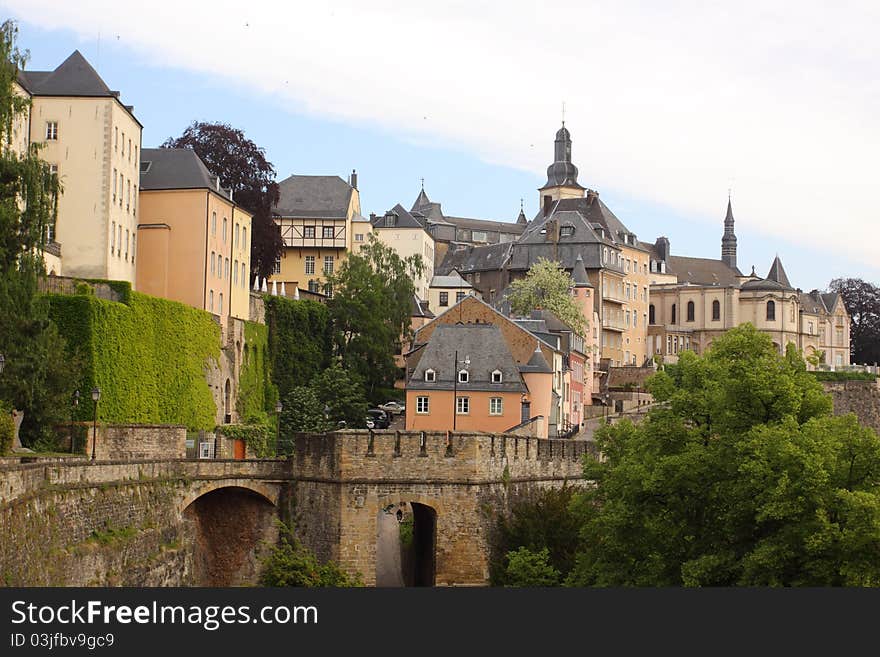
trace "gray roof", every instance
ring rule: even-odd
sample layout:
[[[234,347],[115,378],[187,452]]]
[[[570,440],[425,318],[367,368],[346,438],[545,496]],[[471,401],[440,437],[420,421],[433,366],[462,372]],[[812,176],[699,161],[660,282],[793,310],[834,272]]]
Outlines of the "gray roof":
[[[447,274],[453,270],[470,272],[481,271],[492,271],[500,269],[509,259],[514,242],[506,242],[487,245],[473,246],[467,246],[456,249],[450,248],[440,266],[435,269],[439,274]]]
[[[529,361],[526,365],[520,365],[518,370],[522,373],[553,373],[553,369],[549,365],[544,357],[539,345],[538,344]]]
[[[669,256],[667,263],[667,273],[674,274],[678,279],[678,283],[685,283],[708,286],[739,286],[738,278],[742,276],[738,269],[732,268],[720,260],[701,258],[695,258],[679,256]]]
[[[586,271],[582,254],[578,253],[577,256],[574,268],[572,269],[571,276],[576,287],[593,287],[588,278]]]
[[[275,214],[282,217],[297,218],[330,218],[345,219],[347,215],[353,189],[348,183],[338,176],[300,175],[292,175],[279,183],[279,200],[274,210]]]
[[[411,312],[411,317],[420,317],[432,319],[436,316],[428,309],[428,301],[423,301],[415,294],[413,294]]]
[[[476,391],[525,392],[526,388],[519,373],[518,368],[499,327],[493,324],[440,324],[435,328],[415,369],[407,384],[407,389],[422,390],[452,390],[456,385],[459,392]],[[468,369],[469,382],[455,384],[455,377],[459,369]],[[502,383],[491,383],[491,373],[499,369],[502,374]],[[423,375],[427,369],[435,370],[435,382],[426,382]],[[452,365],[457,351],[459,362],[458,366]],[[460,363],[468,357],[470,364],[466,367]]]
[[[562,199],[557,202],[553,212],[570,211],[578,212],[591,226],[597,224],[603,228],[606,236],[618,244],[624,244],[628,246],[646,251],[650,251],[650,245],[641,243],[637,238],[616,216],[599,197],[598,192],[590,190],[586,197]],[[624,236],[630,236],[631,241],[627,242]]]
[[[826,312],[826,310],[820,294],[814,290],[812,293],[799,293],[799,303],[803,312],[814,314],[822,314]]]
[[[742,290],[766,290],[789,291],[794,290],[785,272],[780,259],[776,256],[765,279],[750,280],[742,285]]]
[[[434,288],[472,288],[471,284],[466,280],[456,271],[452,270],[448,275],[434,275],[430,283],[429,287]]]
[[[397,229],[404,228],[413,228],[424,229],[423,224],[416,219],[411,213],[406,210],[398,203],[390,210],[386,214],[390,213],[397,216],[393,227],[385,227],[385,215],[377,216],[372,222],[373,228],[378,229],[393,228]]]
[[[516,235],[520,235],[523,231],[525,227],[518,223],[462,217],[445,216],[445,220],[459,228],[490,232],[508,233]]]
[[[829,293],[822,293],[821,295],[824,302],[826,308],[829,313],[833,312],[834,307],[840,299],[840,295],[837,293],[831,292]]]
[[[140,186],[141,191],[176,189],[209,189],[229,199],[229,190],[217,186],[217,177],[210,172],[204,163],[192,149],[184,148],[146,148],[141,151],[141,163]]]
[[[119,92],[111,90],[91,65],[79,51],[77,49],[53,71],[20,71],[18,75],[18,82],[33,96],[105,97],[119,99]],[[133,117],[133,106],[122,105]]]

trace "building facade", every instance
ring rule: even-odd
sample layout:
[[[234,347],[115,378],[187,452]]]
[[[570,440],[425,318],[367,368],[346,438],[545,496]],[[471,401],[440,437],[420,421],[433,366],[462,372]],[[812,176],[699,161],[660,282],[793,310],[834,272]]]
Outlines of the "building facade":
[[[435,244],[432,236],[427,229],[399,204],[380,217],[373,216],[371,220],[372,233],[384,244],[395,250],[400,257],[404,259],[416,255],[420,256],[424,265],[423,271],[413,278],[414,289],[419,298],[425,300],[429,298],[429,289],[434,273]]]
[[[79,51],[75,51],[53,71],[26,71],[19,74],[19,85],[31,98],[29,142],[44,144],[40,155],[58,175],[63,188],[58,204],[58,215],[53,239],[64,246],[63,267],[65,275],[77,277],[122,280],[136,284],[138,193],[142,126],[135,116],[133,106],[122,104],[119,91],[111,91]]]
[[[219,317],[223,326],[229,316],[245,320],[249,319],[251,215],[235,204],[231,191],[222,187],[219,179],[211,174],[197,154],[189,149],[169,149],[144,149],[140,183],[140,222],[137,233],[141,252],[137,266],[138,289],[147,294],[176,300],[207,311]]]

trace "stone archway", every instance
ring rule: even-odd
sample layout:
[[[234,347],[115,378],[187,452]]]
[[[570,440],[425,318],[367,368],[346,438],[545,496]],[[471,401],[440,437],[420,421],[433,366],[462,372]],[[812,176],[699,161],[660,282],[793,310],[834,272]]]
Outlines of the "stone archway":
[[[188,535],[193,545],[192,583],[197,586],[231,586],[255,584],[259,576],[261,557],[268,546],[276,543],[278,538],[277,509],[271,500],[264,495],[248,488],[233,486],[226,486],[213,489],[199,496],[186,506],[182,514]]]
[[[436,579],[437,513],[435,508],[425,503],[413,501],[399,501],[380,508],[377,515],[376,560],[376,587],[417,586],[434,586]]]

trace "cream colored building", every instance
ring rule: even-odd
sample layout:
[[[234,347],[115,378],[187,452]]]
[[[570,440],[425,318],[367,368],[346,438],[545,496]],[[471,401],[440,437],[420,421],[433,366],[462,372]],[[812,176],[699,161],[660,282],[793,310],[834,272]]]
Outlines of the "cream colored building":
[[[475,290],[470,283],[461,276],[454,268],[446,275],[433,275],[427,296],[428,307],[433,313],[438,314],[443,312],[471,293],[481,299],[480,293]]]
[[[39,155],[57,171],[63,188],[54,238],[63,245],[63,274],[70,276],[128,281],[135,285],[136,274],[139,170],[142,126],[134,116],[133,107],[121,103],[119,92],[111,91],[78,50],[52,71],[24,71],[19,76],[20,85],[31,97],[29,142],[45,144]]]
[[[424,226],[399,204],[380,217],[376,217],[371,221],[373,232],[381,242],[395,250],[400,257],[404,259],[417,255],[421,256],[425,268],[420,275],[413,277],[415,292],[420,299],[429,299],[429,290],[434,273],[434,264],[435,248],[434,239]],[[436,312],[433,306],[431,309]]]
[[[212,175],[196,153],[189,149],[161,149],[145,149],[142,159],[139,238],[140,254],[137,265],[137,288],[146,294],[176,300],[217,315],[224,327],[228,316],[246,320],[249,316],[251,215],[235,204],[231,191],[222,187],[218,178]]]
[[[713,340],[731,328],[747,322],[769,335],[782,354],[788,344],[794,344],[807,357],[829,366],[844,367],[850,364],[849,316],[839,295],[815,290],[806,293],[791,284],[779,257],[775,258],[766,276],[762,278],[754,273],[744,276],[736,266],[736,243],[732,205],[728,202],[721,260],[671,256],[669,238],[659,237],[652,250],[650,264],[649,344],[653,354],[668,362],[675,362],[680,352],[686,350],[702,353],[711,346]]]
[[[348,183],[337,176],[317,176],[293,175],[279,183],[280,197],[274,210],[275,222],[279,227],[284,244],[283,250],[276,263],[269,282],[285,283],[285,288],[292,292],[297,287],[324,294],[333,294],[326,279],[335,272],[350,252],[359,250],[368,239],[370,230],[361,213],[359,194],[357,187],[357,174],[353,171]]]

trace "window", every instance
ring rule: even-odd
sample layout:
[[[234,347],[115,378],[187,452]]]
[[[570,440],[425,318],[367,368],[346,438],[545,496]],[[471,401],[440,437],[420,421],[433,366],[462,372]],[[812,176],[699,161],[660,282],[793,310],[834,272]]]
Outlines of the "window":
[[[212,250],[210,260],[210,269],[211,275],[215,275],[216,273],[215,254]]]
[[[138,200],[137,191],[137,185],[133,186],[132,209],[132,214],[136,216],[137,198]]]
[[[324,239],[334,239],[334,226],[324,226],[323,229],[323,233],[322,235]]]
[[[120,171],[119,178],[119,207],[123,207],[123,199],[124,177]]]
[[[227,257],[224,262],[224,278],[227,279],[229,278],[229,260]]]
[[[218,314],[222,315],[223,313],[223,294],[221,291],[219,294],[219,305]]]
[[[671,307],[671,322],[673,325],[676,324],[676,304],[673,303]]]
[[[224,243],[227,241],[227,229],[228,221],[226,217],[223,218],[222,229],[222,239]]]
[[[608,251],[607,247],[605,248],[603,248],[603,263],[607,263],[608,259]]]
[[[222,278],[223,272],[223,261],[222,254],[218,254],[217,257],[217,276]]]
[[[460,370],[458,373],[458,382],[461,383],[467,383],[469,379],[469,374],[467,370]]]
[[[126,201],[125,203],[126,211],[130,211],[131,199],[131,180],[129,179],[126,184]]]
[[[479,284],[481,276],[480,272],[476,272],[474,275],[474,281]]]
[[[435,382],[436,380],[436,372],[432,369],[427,369],[425,372],[424,377],[426,382]]]
[[[125,155],[125,134],[126,133],[122,132],[122,153],[121,153],[124,158]]]
[[[418,396],[416,399],[416,414],[429,414],[429,397],[425,396]]]
[[[111,255],[115,254],[116,238],[116,223],[112,221],[111,232]]]
[[[463,300],[466,295],[466,293],[462,291],[458,291],[456,294],[456,303],[457,303]]]
[[[113,168],[113,173],[112,200],[114,204],[117,197],[117,168]]]
[[[384,216],[384,227],[393,227],[396,221],[396,217],[393,213],[389,213]]]
[[[687,316],[687,322],[695,322],[695,305],[693,301],[688,301],[686,308]]]
[[[122,228],[121,224],[117,226],[118,234],[117,238],[119,247],[117,250],[117,257],[121,257],[122,251]]]
[[[323,271],[325,275],[333,274],[334,268],[334,256],[324,256],[324,262]]]
[[[246,287],[248,282],[246,268],[244,263],[242,263],[241,266],[241,286]]]
[[[234,248],[239,248],[240,242],[240,226],[237,222],[235,225],[234,240]]]
[[[313,275],[315,272],[315,256],[305,256],[305,274],[309,275]]]
[[[211,228],[211,232],[212,236],[216,236],[217,230],[217,217],[216,212],[212,212]]]
[[[652,325],[655,324],[655,308],[654,304],[650,304],[649,307],[648,323]]]
[[[492,383],[502,383],[502,380],[503,376],[501,371],[499,370],[494,370],[491,374],[491,379]]]
[[[131,261],[133,265],[135,261],[135,254],[136,250],[135,245],[136,239],[136,235],[133,233],[131,237]]]
[[[632,323],[633,327],[637,327],[637,320],[638,314],[636,310],[632,310]]]
[[[814,333],[814,327],[813,322],[808,322],[808,333],[809,335],[813,335]]]
[[[439,295],[439,305],[442,307],[448,306],[448,292],[440,292]]]
[[[712,305],[712,321],[720,321],[720,302],[717,300],[713,300]]]
[[[364,240],[364,234],[360,233],[356,233],[355,236],[355,241],[358,242],[363,242]]]
[[[485,242],[487,241],[487,233],[484,231],[472,231],[472,241]]]
[[[766,321],[775,321],[775,302],[771,300],[766,303]]]
[[[213,313],[214,307],[214,293],[212,289],[209,293],[209,311]]]
[[[238,283],[238,262],[239,261],[235,260],[233,266],[233,283],[236,284]]]
[[[131,160],[132,150],[132,142],[130,138],[129,137],[128,144],[128,158],[129,162]]]
[[[114,132],[114,151],[118,151],[119,130],[118,127],[115,127]]]
[[[332,297],[333,293],[332,286],[330,283],[325,283],[323,287],[323,294],[328,297]]]
[[[461,415],[469,414],[469,397],[457,397],[456,402],[456,414]]]
[[[315,226],[303,226],[303,237],[307,239],[313,239],[315,236]]]
[[[129,254],[129,250],[130,232],[127,228],[126,230],[125,251],[125,260],[128,261]]]
[[[560,234],[561,237],[569,237],[574,235],[574,226],[570,224],[566,224],[561,227]]]
[[[135,146],[134,149],[134,158],[136,162],[138,159],[138,146]]]
[[[242,249],[247,249],[247,229],[243,225],[242,230],[242,241],[241,245]]]
[[[503,411],[503,399],[500,397],[492,397],[489,401],[489,415],[502,415]]]
[[[46,122],[46,141],[54,141],[58,139],[58,122]]]

